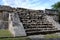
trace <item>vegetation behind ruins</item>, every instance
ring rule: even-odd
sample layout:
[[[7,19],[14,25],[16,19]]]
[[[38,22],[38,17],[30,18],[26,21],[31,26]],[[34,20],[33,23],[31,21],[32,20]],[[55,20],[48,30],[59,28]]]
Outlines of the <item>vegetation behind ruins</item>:
[[[59,12],[59,24],[60,22],[60,2],[55,3],[53,6],[52,4],[52,8],[58,10]]]

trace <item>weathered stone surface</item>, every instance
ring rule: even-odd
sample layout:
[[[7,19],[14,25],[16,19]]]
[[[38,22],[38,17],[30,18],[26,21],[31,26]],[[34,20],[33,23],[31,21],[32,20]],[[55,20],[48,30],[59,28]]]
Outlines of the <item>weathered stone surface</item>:
[[[22,13],[19,12],[19,16],[21,21],[22,22],[24,27],[27,34],[27,35],[31,35],[42,34],[47,34],[52,33],[57,30],[52,24],[53,23],[51,23],[44,17],[46,16],[42,14],[45,12],[39,11],[29,11],[28,13],[24,11],[21,11]],[[24,12],[25,12],[25,13],[24,14]]]
[[[30,10],[30,9],[24,9],[24,8],[13,8],[8,6],[0,6],[0,20],[2,20],[3,22],[0,22],[0,28],[1,28],[1,26],[2,26],[3,29],[7,27],[7,30],[9,28],[10,32],[12,32],[13,35],[15,36],[26,36],[26,35],[49,34],[49,33],[54,33],[58,31],[57,27],[55,27],[56,25],[54,27],[53,25],[52,22],[49,22],[49,20],[44,17],[46,16],[47,14],[45,14],[46,13],[46,11],[44,12],[44,10]],[[56,13],[54,11],[51,12]],[[4,25],[3,27],[2,25]],[[50,12],[48,11],[50,13]],[[3,24],[1,25],[1,24]],[[57,25],[59,25],[57,24]],[[10,14],[11,14],[11,15]],[[49,15],[49,14],[48,15]],[[54,14],[55,15],[55,14]],[[10,16],[9,16],[10,15]],[[18,16],[19,16],[19,17]]]
[[[19,19],[18,14],[16,13],[11,13],[13,14],[9,13],[9,21],[13,23],[9,23],[9,29],[11,33],[15,36],[26,36],[26,34],[23,26]],[[11,19],[12,17],[12,21]]]

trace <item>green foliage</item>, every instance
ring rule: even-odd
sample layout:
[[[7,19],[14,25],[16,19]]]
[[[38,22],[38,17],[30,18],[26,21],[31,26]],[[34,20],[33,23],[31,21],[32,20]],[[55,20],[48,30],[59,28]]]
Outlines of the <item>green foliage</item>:
[[[58,2],[53,5],[52,6],[53,9],[60,9],[60,2]]]
[[[53,6],[52,4],[52,9],[57,9],[59,12],[58,17],[59,15],[58,19],[59,17],[59,24],[60,22],[60,2],[55,3]]]

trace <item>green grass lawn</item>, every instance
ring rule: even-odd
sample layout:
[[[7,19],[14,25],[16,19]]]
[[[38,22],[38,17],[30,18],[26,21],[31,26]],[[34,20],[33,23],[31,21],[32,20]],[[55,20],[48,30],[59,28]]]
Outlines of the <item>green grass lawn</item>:
[[[0,37],[11,37],[12,35],[9,30],[4,30],[0,29]]]
[[[0,40],[32,40],[26,37],[20,37],[18,38],[0,38]]]
[[[1,30],[0,28],[0,40],[31,40],[27,37],[16,37],[14,38],[10,32],[9,30]]]
[[[44,37],[47,38],[49,39],[50,38],[60,38],[60,36],[56,34],[48,34]]]

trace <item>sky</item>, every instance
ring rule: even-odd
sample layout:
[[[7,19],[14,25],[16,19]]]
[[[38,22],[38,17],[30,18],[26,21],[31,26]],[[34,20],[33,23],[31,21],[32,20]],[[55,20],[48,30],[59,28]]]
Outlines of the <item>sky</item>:
[[[5,5],[13,7],[17,8],[16,7],[31,9],[38,10],[43,10],[47,8],[47,9],[51,9],[51,5],[55,4],[55,3],[60,1],[60,0],[0,0],[0,5]]]

